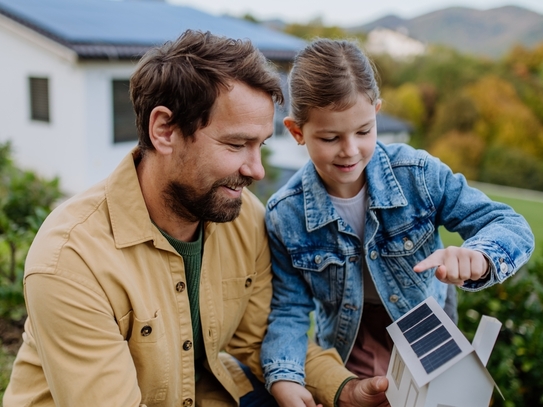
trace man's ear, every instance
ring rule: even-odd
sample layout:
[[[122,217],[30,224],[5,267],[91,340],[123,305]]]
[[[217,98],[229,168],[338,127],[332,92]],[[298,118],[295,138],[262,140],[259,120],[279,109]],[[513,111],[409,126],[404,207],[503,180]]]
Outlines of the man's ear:
[[[302,131],[293,118],[289,116],[288,116],[284,118],[283,122],[285,126],[289,131],[296,141],[297,141],[298,145],[304,145],[305,143]]]
[[[163,106],[157,106],[151,111],[149,123],[149,132],[150,140],[158,153],[166,155],[171,153],[173,150],[172,142],[173,143],[172,137],[175,127],[169,123],[172,113],[169,109]]]

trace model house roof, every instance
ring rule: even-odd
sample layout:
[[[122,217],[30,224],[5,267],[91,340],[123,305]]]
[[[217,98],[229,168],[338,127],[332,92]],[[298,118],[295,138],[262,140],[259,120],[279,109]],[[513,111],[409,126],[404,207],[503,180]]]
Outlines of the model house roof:
[[[420,388],[448,369],[469,354],[476,351],[458,328],[439,305],[433,297],[429,298],[391,325],[387,329],[405,363],[410,370],[416,383]],[[481,361],[481,367],[486,375],[490,376],[485,367],[487,361],[502,323],[488,316],[484,320],[484,328],[491,327],[492,335],[486,335],[481,331],[477,332],[480,338],[476,343],[480,350],[475,354],[483,354],[487,356]],[[486,326],[492,319],[496,323]]]
[[[270,59],[289,60],[306,44],[303,40],[247,21],[225,16],[217,16],[188,7],[150,0],[131,1],[101,0],[0,0],[0,14],[5,16],[54,40],[74,50],[81,59],[128,59],[139,58],[148,48],[176,38],[187,29],[194,29],[238,39],[249,39]]]

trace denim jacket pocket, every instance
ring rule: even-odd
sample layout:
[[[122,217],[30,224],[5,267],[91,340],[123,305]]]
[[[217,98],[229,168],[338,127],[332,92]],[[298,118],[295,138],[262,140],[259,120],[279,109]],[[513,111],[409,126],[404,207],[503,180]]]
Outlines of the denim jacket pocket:
[[[381,247],[381,255],[385,262],[387,269],[391,271],[393,275],[402,286],[407,287],[416,285],[425,290],[434,274],[435,268],[430,269],[423,272],[417,273],[412,270],[415,265],[430,255],[434,246],[434,239],[435,228],[431,221],[425,221],[412,228],[393,235],[388,238]]]
[[[323,250],[311,250],[311,251],[292,253],[291,256],[293,267],[298,269],[310,287],[315,298],[324,303],[333,304],[341,302],[343,291],[345,276],[345,261],[343,257],[335,253]]]

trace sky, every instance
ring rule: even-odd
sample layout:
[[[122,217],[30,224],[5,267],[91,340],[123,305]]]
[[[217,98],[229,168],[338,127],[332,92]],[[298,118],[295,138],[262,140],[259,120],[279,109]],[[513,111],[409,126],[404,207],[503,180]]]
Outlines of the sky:
[[[245,0],[166,0],[171,3],[189,6],[217,15],[228,14],[235,16],[241,16],[248,13],[260,20],[279,18],[286,22],[306,23],[320,17],[325,25],[337,25],[346,27],[359,25],[367,23],[389,14],[393,14],[405,18],[412,18],[433,11],[454,6],[461,6],[484,10],[509,5],[516,5],[543,14],[543,0],[383,0]]]

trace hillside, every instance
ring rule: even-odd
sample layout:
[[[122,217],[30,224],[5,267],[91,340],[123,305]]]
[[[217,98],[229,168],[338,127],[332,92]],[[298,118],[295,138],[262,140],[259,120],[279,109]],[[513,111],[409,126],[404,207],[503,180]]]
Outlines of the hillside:
[[[500,57],[515,44],[521,44],[527,47],[531,47],[538,43],[543,42],[543,15],[524,8],[513,6],[506,6],[487,10],[480,10],[462,7],[453,7],[440,10],[409,19],[405,19],[392,15],[386,16],[370,23],[346,29],[351,32],[359,31],[368,32],[377,27],[387,28],[407,32],[409,36],[429,44],[443,44],[457,49],[462,52],[493,57]]]

